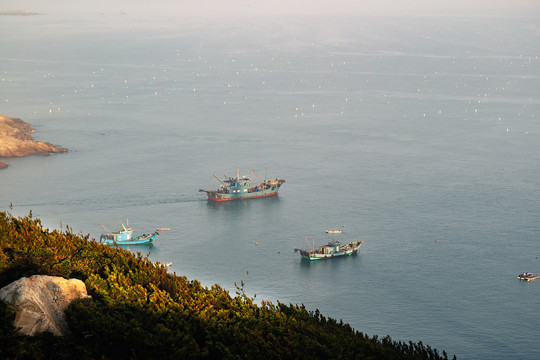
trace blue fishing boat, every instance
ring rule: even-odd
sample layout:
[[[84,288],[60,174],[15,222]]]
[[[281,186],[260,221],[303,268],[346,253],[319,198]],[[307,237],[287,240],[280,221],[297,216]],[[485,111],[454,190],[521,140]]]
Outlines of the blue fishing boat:
[[[256,183],[252,183],[248,177],[244,176],[240,177],[238,169],[236,177],[226,177],[222,182],[215,174],[214,176],[221,184],[220,188],[216,190],[208,190],[200,189],[199,192],[205,192],[209,201],[220,202],[245,199],[264,198],[278,195],[279,188],[286,181],[282,179],[264,179],[262,182],[258,177],[254,170],[253,172],[258,181]]]
[[[151,244],[156,239],[159,234],[158,230],[151,234],[144,234],[140,236],[133,237],[133,229],[125,226],[122,223],[122,230],[114,232],[109,231],[102,223],[101,225],[109,234],[102,234],[99,241],[103,244],[112,245],[116,244],[121,245]]]

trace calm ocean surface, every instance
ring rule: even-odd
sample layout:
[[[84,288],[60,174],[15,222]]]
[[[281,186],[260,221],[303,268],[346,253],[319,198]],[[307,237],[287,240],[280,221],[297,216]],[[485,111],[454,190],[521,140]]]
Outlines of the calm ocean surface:
[[[521,271],[540,272],[540,18],[306,18],[238,19],[206,20],[135,17],[117,14],[73,16],[0,16],[0,114],[21,118],[36,127],[35,138],[71,149],[70,154],[7,160],[11,167],[0,172],[0,209],[22,217],[31,210],[49,229],[68,225],[76,232],[99,238],[102,224],[116,230],[127,217],[138,235],[158,227],[171,227],[150,247],[132,247],[156,261],[172,262],[171,271],[210,286],[217,283],[235,293],[234,283],[243,280],[247,294],[260,299],[298,304],[345,322],[365,333],[427,344],[462,359],[540,359],[540,282],[522,283],[516,277]],[[235,175],[238,168],[241,175],[286,178],[278,197],[223,204],[210,204],[198,190],[219,187],[213,176]],[[345,232],[334,237],[342,241],[365,240],[358,256],[311,264],[303,263],[293,249],[307,247],[304,236],[321,245],[330,239],[323,230],[345,226]]]

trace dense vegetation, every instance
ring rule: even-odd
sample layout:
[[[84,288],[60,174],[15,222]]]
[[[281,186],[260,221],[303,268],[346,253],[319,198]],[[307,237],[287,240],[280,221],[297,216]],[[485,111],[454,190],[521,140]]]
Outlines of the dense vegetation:
[[[39,219],[33,219],[31,213],[23,218],[17,218],[6,212],[0,212],[0,288],[22,277],[37,274],[77,278],[85,282],[89,294],[93,298],[74,302],[66,312],[71,333],[67,336],[56,337],[49,334],[33,337],[20,335],[13,326],[14,315],[5,302],[0,301],[0,359],[50,358],[63,359],[326,359],[446,359],[447,355],[420,343],[395,342],[388,338],[370,337],[353,329],[349,325],[321,315],[318,310],[309,312],[302,306],[265,302],[258,305],[244,293],[243,284],[237,287],[236,295],[232,296],[220,286],[203,287],[198,281],[168,273],[166,267],[138,254],[134,255],[126,250],[104,246],[88,240],[88,236],[75,235],[69,228],[65,231],[44,229]]]

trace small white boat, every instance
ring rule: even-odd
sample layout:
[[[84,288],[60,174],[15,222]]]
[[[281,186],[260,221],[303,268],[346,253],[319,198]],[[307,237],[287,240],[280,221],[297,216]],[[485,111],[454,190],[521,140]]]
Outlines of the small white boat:
[[[324,231],[328,234],[340,234],[344,231],[341,229],[327,229]],[[345,225],[342,225],[343,228],[345,228]]]
[[[326,229],[325,232],[329,234],[341,234],[342,232],[342,230],[334,230]]]

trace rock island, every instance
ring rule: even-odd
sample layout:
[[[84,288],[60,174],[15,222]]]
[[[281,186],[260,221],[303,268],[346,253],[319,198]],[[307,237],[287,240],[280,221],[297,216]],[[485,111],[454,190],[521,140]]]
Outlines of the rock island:
[[[57,147],[48,142],[35,141],[33,137],[29,134],[36,130],[31,127],[31,125],[18,118],[11,118],[4,115],[0,114],[0,158],[21,157],[33,155],[48,155],[51,153],[68,152],[69,149]],[[0,161],[0,170],[8,166],[8,165]]]

